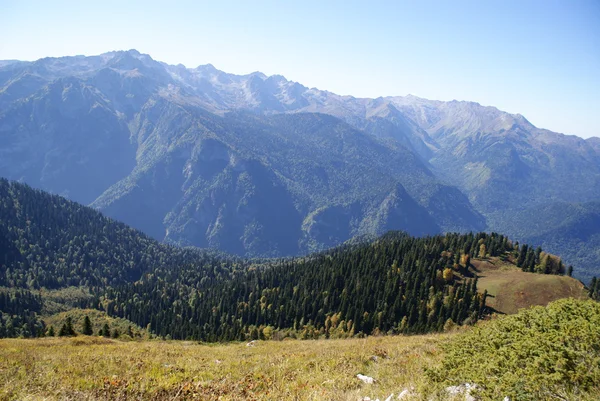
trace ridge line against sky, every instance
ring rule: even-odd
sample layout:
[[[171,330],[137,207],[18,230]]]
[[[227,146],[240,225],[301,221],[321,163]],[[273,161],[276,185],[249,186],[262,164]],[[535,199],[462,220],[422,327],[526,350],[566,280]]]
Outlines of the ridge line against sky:
[[[512,0],[400,1],[386,0],[370,2],[332,0],[325,2],[309,0],[294,4],[272,0],[208,2],[179,1],[168,3],[106,0],[102,2],[0,0],[0,59],[36,60],[43,57],[103,53],[111,49],[136,49],[169,64],[183,64],[190,68],[209,63],[228,73],[243,74],[260,71],[268,75],[280,75],[306,86],[357,97],[402,96],[410,93],[422,98],[445,100],[462,99],[492,106],[510,113],[523,115],[537,127],[583,137],[600,136],[600,54],[600,0]]]

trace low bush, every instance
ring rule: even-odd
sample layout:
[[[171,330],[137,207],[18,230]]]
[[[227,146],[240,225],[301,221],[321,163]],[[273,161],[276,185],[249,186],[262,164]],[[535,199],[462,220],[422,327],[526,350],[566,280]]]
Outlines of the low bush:
[[[600,394],[600,303],[589,300],[564,299],[552,303],[545,307],[535,307],[522,311],[515,315],[502,317],[483,324],[452,339],[442,346],[446,354],[438,367],[428,370],[428,375],[433,381],[447,385],[459,383],[473,383],[478,385],[478,393],[484,399],[502,399],[507,396],[514,400],[592,400]]]

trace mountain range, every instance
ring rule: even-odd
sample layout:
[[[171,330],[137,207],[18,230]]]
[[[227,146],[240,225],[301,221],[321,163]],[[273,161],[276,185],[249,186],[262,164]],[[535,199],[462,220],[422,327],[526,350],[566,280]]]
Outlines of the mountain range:
[[[227,74],[209,64],[195,68],[164,64],[134,50],[109,52],[98,56],[46,58],[32,62],[0,61],[0,176],[20,181],[94,207],[113,218],[122,221],[159,240],[181,245],[214,248],[236,255],[274,257],[305,254],[334,246],[357,236],[372,236],[394,229],[420,236],[452,231],[499,231],[563,256],[565,262],[576,266],[576,275],[585,281],[600,271],[600,138],[584,139],[537,128],[524,117],[472,102],[427,100],[413,96],[400,97],[356,98],[307,87],[278,75],[266,76],[259,72],[246,75]]]

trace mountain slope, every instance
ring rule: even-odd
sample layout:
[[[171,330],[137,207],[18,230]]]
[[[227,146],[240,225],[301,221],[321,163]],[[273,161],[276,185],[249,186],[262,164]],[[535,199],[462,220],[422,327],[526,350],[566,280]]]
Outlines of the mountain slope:
[[[139,279],[143,273],[165,266],[193,264],[199,275],[214,276],[212,263],[221,263],[223,259],[207,253],[164,245],[121,223],[105,217],[95,210],[70,201],[62,197],[37,190],[25,185],[0,179],[0,243],[4,245],[0,249],[0,286],[34,289],[56,289],[71,286],[97,288],[122,284]],[[235,264],[232,257],[231,266]]]
[[[375,138],[331,116],[301,113],[296,115],[261,115],[244,112],[210,113],[207,96],[216,91],[192,80],[183,85],[172,69],[134,51],[107,54],[91,59],[46,59],[14,68],[22,74],[35,74],[46,84],[24,99],[13,103],[0,117],[3,162],[0,166],[0,174],[93,205],[109,215],[142,230],[155,238],[180,244],[215,248],[237,254],[255,256],[277,256],[301,254],[337,245],[356,235],[380,234],[390,229],[401,229],[417,235],[432,234],[443,231],[482,230],[485,223],[463,194],[454,188],[440,183],[431,173],[427,164],[408,149],[409,142]],[[223,79],[229,86],[246,88],[258,104],[267,98],[256,94],[270,80],[259,74]],[[217,97],[223,106],[238,100],[236,93],[223,93]],[[206,92],[201,97],[197,92],[199,86]]]
[[[437,153],[430,161],[447,180],[465,190],[478,209],[486,213],[504,209],[514,209],[543,204],[553,201],[586,202],[600,198],[600,154],[592,145],[592,141],[536,128],[522,116],[509,114],[492,107],[485,107],[473,102],[437,102],[413,97],[403,98],[391,98],[401,111],[412,117],[446,151]]]
[[[389,229],[402,229],[418,235],[443,231],[496,230],[503,224],[496,218],[557,202],[580,203],[600,201],[600,139],[584,139],[536,128],[523,117],[471,102],[440,102],[411,96],[368,99],[343,96],[258,72],[245,75],[228,74],[210,65],[189,68],[164,64],[132,49],[89,57],[46,58],[33,62],[0,62],[0,174],[90,204],[162,240],[217,248],[244,255],[293,255],[326,248],[360,234],[377,234]],[[539,245],[570,241],[565,231],[557,231],[553,239],[528,231],[536,222],[531,218],[514,220],[514,230]],[[597,275],[597,267],[580,253],[567,253],[566,261]],[[581,245],[595,253],[598,245],[585,239]]]
[[[218,248],[233,253],[255,255],[287,255],[312,251],[338,244],[353,236],[369,233],[377,234],[399,227],[416,235],[432,234],[445,229],[465,230],[483,227],[483,221],[471,207],[465,197],[453,188],[439,184],[420,161],[400,146],[390,147],[332,117],[314,114],[284,115],[265,117],[239,113],[219,117],[191,108],[177,108],[179,122],[186,118],[196,126],[178,125],[186,134],[173,135],[164,141],[148,144],[143,153],[162,156],[136,169],[127,179],[111,188],[92,205],[161,238],[166,226],[166,238],[181,244]],[[154,209],[140,215],[140,226],[126,216],[137,205],[147,205],[149,199]],[[156,216],[155,229],[148,227],[149,216]],[[442,215],[447,209],[455,209],[456,213]],[[165,134],[154,131],[152,135],[164,138]],[[159,216],[169,216],[162,222]]]
[[[107,103],[98,90],[75,78],[60,78],[23,100],[0,112],[0,135],[2,142],[0,149],[0,175],[24,181],[32,185],[58,193],[84,203],[89,203],[102,193],[105,188],[128,174],[135,164],[135,150],[129,141],[129,132],[126,124]]]

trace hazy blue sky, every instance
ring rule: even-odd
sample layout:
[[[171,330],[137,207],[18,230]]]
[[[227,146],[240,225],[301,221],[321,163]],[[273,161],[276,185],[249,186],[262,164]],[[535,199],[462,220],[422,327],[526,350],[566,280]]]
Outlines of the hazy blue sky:
[[[83,54],[90,55],[113,50],[134,48],[158,60],[190,67],[208,63],[228,72],[245,73],[259,70],[267,74],[279,74],[308,86],[361,97],[412,94],[430,99],[475,101],[525,116],[537,126],[584,137],[600,136],[600,0],[438,1],[210,1],[143,1],[0,1],[0,59],[34,60],[42,57]]]

